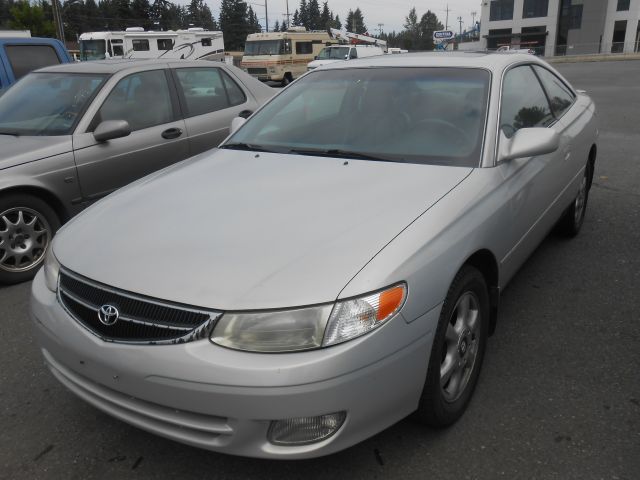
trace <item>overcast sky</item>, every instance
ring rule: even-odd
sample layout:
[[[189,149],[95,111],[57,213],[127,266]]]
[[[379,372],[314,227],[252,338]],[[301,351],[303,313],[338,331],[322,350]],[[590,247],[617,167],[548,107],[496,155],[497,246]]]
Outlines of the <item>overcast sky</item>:
[[[459,31],[459,24],[457,18],[461,16],[463,21],[463,29],[469,27],[472,22],[471,12],[477,12],[476,20],[479,20],[481,0],[370,0],[329,0],[329,8],[338,15],[343,23],[350,9],[360,8],[364,16],[365,23],[370,33],[378,33],[378,23],[383,23],[382,31],[402,31],[405,18],[414,5],[419,19],[429,9],[436,14],[443,24],[445,24],[447,3],[449,7],[449,28]],[[267,0],[270,30],[277,19],[280,23],[285,17],[287,0]],[[247,0],[257,13],[264,27],[264,0]],[[218,18],[221,0],[205,0],[212,10],[214,15]],[[292,15],[299,6],[300,0],[289,0],[289,10]],[[189,3],[189,0],[179,0],[184,4]],[[321,8],[324,0],[319,0]]]

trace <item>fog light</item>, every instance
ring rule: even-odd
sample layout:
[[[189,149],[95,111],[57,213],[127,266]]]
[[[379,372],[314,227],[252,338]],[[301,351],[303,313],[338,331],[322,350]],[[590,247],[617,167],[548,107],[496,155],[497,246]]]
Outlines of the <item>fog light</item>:
[[[333,435],[342,425],[346,417],[346,412],[335,413],[312,417],[303,417],[272,421],[268,434],[268,439],[272,444],[291,446],[308,444],[318,442],[326,439]]]

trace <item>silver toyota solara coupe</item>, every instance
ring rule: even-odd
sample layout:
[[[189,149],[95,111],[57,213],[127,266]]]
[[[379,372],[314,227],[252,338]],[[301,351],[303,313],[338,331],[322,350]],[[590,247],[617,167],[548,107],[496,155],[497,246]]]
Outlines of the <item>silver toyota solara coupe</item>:
[[[305,458],[332,453],[364,440],[414,412],[417,419],[437,428],[454,423],[464,412],[477,382],[488,338],[495,326],[501,290],[552,227],[572,237],[581,229],[595,164],[597,130],[594,103],[543,61],[531,55],[441,53],[376,57],[335,64],[312,71],[281,92],[246,121],[234,119],[234,131],[221,146],[146,177],[98,202],[60,229],[33,284],[32,318],[46,364],[61,383],[95,407],[142,429],[201,448],[252,457]]]

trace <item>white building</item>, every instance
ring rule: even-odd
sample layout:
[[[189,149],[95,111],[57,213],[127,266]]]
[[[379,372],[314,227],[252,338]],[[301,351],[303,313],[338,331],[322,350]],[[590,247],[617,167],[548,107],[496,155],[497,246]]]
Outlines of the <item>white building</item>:
[[[599,53],[640,52],[640,0],[482,0],[481,11],[481,39],[483,48],[495,49],[503,45],[511,45],[535,49],[539,54],[548,56]]]

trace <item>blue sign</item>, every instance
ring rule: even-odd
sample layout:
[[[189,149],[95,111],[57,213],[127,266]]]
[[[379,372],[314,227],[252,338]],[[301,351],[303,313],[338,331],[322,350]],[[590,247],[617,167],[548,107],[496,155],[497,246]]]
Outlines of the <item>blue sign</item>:
[[[441,31],[434,31],[433,36],[434,40],[448,40],[453,39],[455,35],[453,31],[447,30],[443,30]]]

